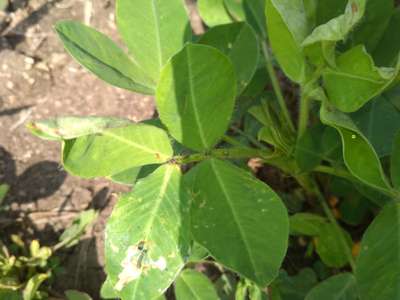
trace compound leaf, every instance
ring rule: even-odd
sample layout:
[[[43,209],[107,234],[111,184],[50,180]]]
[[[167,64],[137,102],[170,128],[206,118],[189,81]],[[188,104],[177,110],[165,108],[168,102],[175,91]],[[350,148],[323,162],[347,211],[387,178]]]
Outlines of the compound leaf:
[[[157,83],[161,69],[168,60],[183,47],[186,42],[191,40],[191,31],[187,14],[182,0],[149,0],[145,1],[141,0],[118,0],[116,4],[116,16],[118,29],[123,39],[127,45],[134,59],[137,63],[155,83]]]
[[[356,262],[356,270],[355,274],[361,299],[366,300],[388,300],[397,299],[400,294],[400,287],[399,283],[400,271],[400,203],[393,203],[385,206],[366,231],[363,237],[361,245],[361,251]]]
[[[153,126],[142,124],[134,124],[127,126],[103,130],[101,133],[82,136],[78,138],[64,141],[63,150],[63,164],[66,170],[75,175],[86,178],[101,177],[105,177],[110,176],[131,168],[151,164],[160,164],[169,160],[173,156],[173,151],[168,136],[163,130]]]
[[[344,273],[337,275],[333,276],[315,286],[306,296],[305,300],[318,300],[322,299],[327,300],[359,300],[356,284],[356,279],[352,274],[348,273]]]
[[[161,296],[174,280],[184,265],[184,259],[188,256],[189,240],[189,226],[188,222],[189,208],[184,198],[180,198],[181,188],[181,174],[179,166],[167,164],[162,166],[147,177],[137,182],[133,191],[124,195],[120,198],[107,223],[105,244],[106,270],[108,277],[108,287],[112,286],[115,293],[123,300],[152,299]]]
[[[181,273],[176,281],[175,286],[175,294],[177,300],[185,300],[189,299],[196,300],[218,300],[219,298],[215,289],[210,280],[206,276],[199,272],[193,270],[187,269]]]
[[[61,21],[55,27],[56,31],[61,39],[66,49],[77,61],[94,74],[103,80],[115,86],[129,90],[145,94],[154,94],[155,83],[149,79],[136,63],[121,50],[113,41],[103,34],[89,27],[77,22],[69,21]]]
[[[192,200],[191,222],[193,236],[196,241],[207,249],[211,255],[218,261],[261,286],[265,286],[277,276],[287,248],[289,228],[288,218],[286,209],[277,195],[266,185],[243,170],[227,162],[213,159],[201,162],[187,174],[185,180],[189,196]]]
[[[301,44],[308,34],[309,32],[309,27],[304,5],[302,0],[285,0],[281,1],[275,0],[266,0],[266,15],[268,34],[270,40],[271,46],[278,61],[286,75],[292,80],[296,82],[301,82],[304,80],[306,68],[306,64]]]
[[[161,120],[174,138],[185,146],[195,150],[209,149],[217,143],[227,129],[232,115],[236,93],[236,78],[234,68],[228,58],[218,50],[209,46],[188,44],[184,49],[171,59],[162,72],[156,94],[156,102]]]
[[[253,29],[247,23],[231,23],[233,24],[220,25],[212,28],[201,37],[198,43],[212,46],[218,49],[230,58],[235,69],[238,83],[238,94],[240,94],[248,84],[252,78],[257,68],[259,57],[259,50],[257,37]]]

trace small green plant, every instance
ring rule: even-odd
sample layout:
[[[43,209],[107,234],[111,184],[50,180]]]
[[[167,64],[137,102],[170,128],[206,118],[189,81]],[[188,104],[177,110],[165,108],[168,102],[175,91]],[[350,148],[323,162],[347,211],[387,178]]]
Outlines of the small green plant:
[[[11,235],[11,241],[10,246],[6,246],[4,240],[0,240],[0,299],[9,300],[34,300],[49,299],[48,286],[43,286],[44,282],[54,280],[54,275],[61,271],[61,266],[58,257],[53,254],[60,249],[73,246],[79,239],[84,232],[86,228],[94,219],[97,215],[94,210],[89,210],[83,212],[76,218],[71,226],[61,235],[59,243],[52,247],[41,246],[38,240],[34,240],[27,246],[18,235]],[[87,296],[75,291],[68,291],[66,294],[68,300],[88,300]],[[77,298],[79,294],[83,298]]]
[[[67,117],[29,123],[28,128],[39,137],[62,142],[62,165],[71,174],[85,178],[105,177],[118,182],[135,186],[132,192],[121,196],[107,224],[105,246],[107,279],[102,288],[102,297],[127,300],[158,299],[174,281],[176,299],[227,299],[233,295],[238,299],[360,299],[389,300],[398,299],[400,268],[400,134],[400,99],[397,87],[400,80],[400,43],[398,37],[400,13],[393,0],[344,0],[332,1],[302,0],[198,0],[198,9],[209,29],[202,36],[193,36],[182,0],[116,0],[116,16],[118,29],[129,51],[125,52],[102,33],[76,22],[64,21],[56,24],[56,30],[69,53],[81,64],[100,78],[117,87],[144,94],[154,95],[159,118],[138,123],[110,117]],[[258,158],[265,164],[279,169],[283,177],[292,177],[299,186],[279,195],[252,174],[246,164],[249,158]],[[308,248],[305,255],[314,259],[312,264],[291,277],[281,269],[288,248],[295,247],[297,239]],[[207,277],[190,269],[193,263],[200,261],[213,265],[222,273],[214,287]],[[367,225],[368,214],[378,215],[363,235],[361,243],[345,229],[352,226]],[[278,65],[292,83],[281,84],[275,71]],[[298,109],[288,109],[288,104],[298,103]],[[182,165],[191,167],[189,171],[182,172]]]

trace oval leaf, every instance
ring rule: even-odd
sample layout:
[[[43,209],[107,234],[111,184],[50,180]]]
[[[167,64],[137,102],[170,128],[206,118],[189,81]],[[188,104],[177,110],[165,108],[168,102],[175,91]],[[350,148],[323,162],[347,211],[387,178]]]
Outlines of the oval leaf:
[[[230,58],[232,62],[236,72],[238,83],[238,94],[240,94],[248,84],[252,78],[256,70],[259,57],[259,50],[257,37],[253,29],[245,23],[234,23],[214,27],[204,34],[199,41],[199,43],[212,46],[218,49]]]
[[[278,61],[286,75],[292,80],[296,82],[300,82],[304,81],[306,65],[304,56],[302,50],[301,44],[309,32],[307,17],[302,0],[266,0],[266,16],[268,32],[268,36],[270,40],[273,51]]]
[[[192,233],[196,241],[209,250],[210,254],[218,261],[260,285],[265,286],[277,276],[287,248],[289,228],[287,212],[285,207],[277,195],[266,185],[245,171],[226,162],[212,159],[202,162],[194,168],[186,175],[187,185],[192,203]]]
[[[400,273],[400,203],[386,205],[368,228],[363,237],[361,245],[361,251],[356,263],[356,277],[361,298],[364,300],[390,300],[397,299],[400,294],[400,287],[399,283]]]
[[[359,299],[356,285],[356,281],[353,275],[349,273],[345,273],[343,274],[335,275],[324,281],[319,284],[310,291],[306,296],[305,300],[322,300],[320,299],[329,300],[357,300]]]
[[[187,269],[181,273],[176,281],[175,286],[175,294],[177,300],[186,300],[190,299],[193,300],[218,300],[219,298],[215,289],[210,280],[206,276],[199,272],[193,270]]]
[[[151,164],[160,164],[169,160],[173,156],[173,151],[168,137],[165,131],[153,126],[141,124],[134,124],[128,126],[104,130],[100,133],[92,135],[87,135],[71,140],[65,140],[63,148],[63,164],[66,170],[74,175],[86,178],[101,177],[105,177],[110,176],[131,168]]]
[[[188,205],[180,196],[181,173],[177,165],[163,165],[153,173],[136,184],[133,192],[123,195],[120,199],[107,223],[105,247],[106,263],[106,270],[108,277],[108,286],[112,286],[115,293],[124,300],[153,299],[161,295],[175,279],[184,264],[184,257],[187,257],[189,244],[187,219],[188,213]]]
[[[350,172],[362,182],[377,189],[386,191],[390,190],[390,188],[378,157],[372,146],[354,124],[349,116],[336,110],[324,106],[321,107],[320,117],[322,122],[337,129],[341,135],[343,150],[343,157],[346,165]]]
[[[167,61],[171,57],[182,48],[186,41],[191,41],[191,30],[184,4],[182,0],[170,0],[166,1],[160,0],[118,0],[116,4],[116,16],[118,29],[123,39],[127,45],[136,62],[154,82],[158,81],[160,70]]]
[[[156,102],[160,117],[172,136],[184,145],[195,150],[201,150],[208,149],[215,145],[226,131],[232,115],[236,93],[236,78],[234,69],[228,58],[219,51],[209,46],[188,44],[184,49],[175,56],[165,67],[162,72],[156,94]]]
[[[113,41],[103,34],[89,27],[77,22],[69,21],[61,21],[55,27],[56,31],[61,39],[66,49],[79,63],[101,79],[115,86],[129,90],[145,94],[154,94],[154,83],[145,74]]]

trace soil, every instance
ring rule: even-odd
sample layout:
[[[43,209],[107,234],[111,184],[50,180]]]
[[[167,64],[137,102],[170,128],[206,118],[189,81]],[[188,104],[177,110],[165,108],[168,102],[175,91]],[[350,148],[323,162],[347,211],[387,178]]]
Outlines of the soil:
[[[153,97],[139,95],[110,86],[88,73],[67,55],[53,30],[53,26],[58,20],[67,19],[78,20],[91,25],[119,42],[114,20],[114,1],[106,0],[15,0],[9,3],[8,12],[0,12],[0,183],[7,183],[12,187],[5,201],[10,207],[9,211],[0,215],[0,232],[17,232],[27,240],[34,238],[39,239],[42,244],[51,245],[55,244],[60,234],[83,209],[96,208],[100,213],[99,217],[78,246],[63,255],[64,274],[56,280],[54,290],[61,295],[65,289],[75,289],[87,292],[97,300],[100,287],[105,277],[103,270],[104,259],[103,248],[103,235],[105,222],[119,194],[128,188],[102,180],[85,180],[73,177],[65,173],[59,163],[60,147],[57,143],[42,141],[29,134],[24,125],[28,121],[66,115],[83,115],[120,116],[136,121],[151,118],[154,112]],[[199,24],[199,19],[193,11],[193,3],[189,3],[192,22]],[[198,24],[197,31],[201,30]]]

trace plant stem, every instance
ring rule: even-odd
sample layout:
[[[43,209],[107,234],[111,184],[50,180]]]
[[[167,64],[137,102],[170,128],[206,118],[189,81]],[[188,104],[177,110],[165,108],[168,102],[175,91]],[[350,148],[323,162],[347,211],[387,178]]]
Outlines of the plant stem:
[[[206,159],[210,158],[229,159],[236,159],[257,157],[267,159],[272,153],[268,151],[244,147],[239,147],[235,148],[214,149],[209,151],[210,152],[197,153],[185,156],[186,155],[180,156],[176,156],[170,161],[179,164],[186,164],[195,162],[199,162]]]
[[[282,111],[282,113],[287,122],[289,129],[293,132],[295,132],[295,128],[292,121],[291,117],[284,98],[282,92],[276,73],[273,66],[267,43],[263,40],[261,44],[263,52],[265,58],[267,70],[275,93],[280,107]]]
[[[302,92],[301,94],[300,101],[300,107],[298,123],[298,140],[304,134],[307,129],[308,124],[309,120],[310,99],[310,98]]]
[[[354,176],[350,174],[347,170],[343,169],[336,169],[329,166],[321,165],[317,167],[312,171],[323,173],[331,175],[352,181],[358,181]]]

